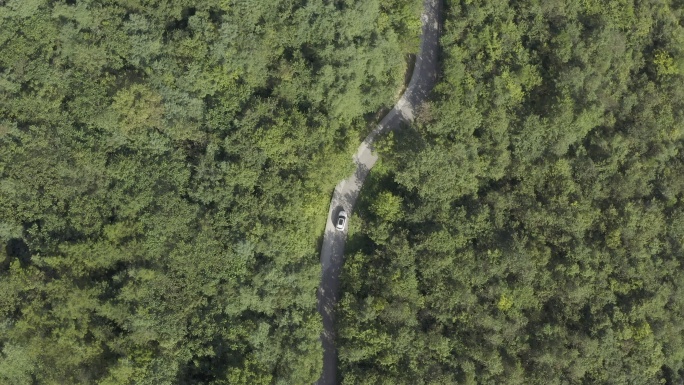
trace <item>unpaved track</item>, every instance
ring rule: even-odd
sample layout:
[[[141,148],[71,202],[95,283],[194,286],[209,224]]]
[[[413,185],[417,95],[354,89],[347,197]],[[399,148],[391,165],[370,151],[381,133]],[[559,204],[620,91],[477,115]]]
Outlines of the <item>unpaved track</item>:
[[[360,145],[353,159],[356,165],[356,171],[349,177],[339,183],[335,188],[331,202],[322,245],[321,256],[322,274],[318,294],[318,311],[322,314],[324,330],[321,336],[324,351],[323,370],[321,378],[317,381],[317,385],[337,385],[337,352],[335,347],[334,320],[334,307],[338,300],[339,292],[339,278],[344,259],[344,251],[346,239],[346,231],[336,231],[334,221],[341,210],[351,213],[365,179],[378,157],[372,152],[373,144],[380,135],[398,128],[402,122],[410,123],[413,119],[417,107],[427,98],[437,79],[439,42],[442,5],[442,0],[425,0],[422,16],[422,32],[420,46],[411,80],[406,90],[394,107]]]

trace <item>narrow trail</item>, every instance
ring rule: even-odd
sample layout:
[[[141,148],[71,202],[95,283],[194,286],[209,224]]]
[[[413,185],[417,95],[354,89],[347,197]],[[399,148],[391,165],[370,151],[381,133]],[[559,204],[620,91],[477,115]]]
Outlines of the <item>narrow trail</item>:
[[[332,197],[322,245],[321,256],[322,274],[318,294],[318,310],[322,316],[324,329],[321,338],[324,350],[323,369],[321,378],[317,381],[317,385],[334,385],[338,384],[337,373],[337,351],[335,345],[334,308],[339,296],[339,279],[344,259],[344,252],[347,230],[339,231],[335,229],[334,220],[341,210],[351,213],[366,177],[377,160],[377,155],[373,153],[373,144],[379,136],[397,128],[404,122],[409,123],[413,121],[416,109],[428,96],[437,80],[440,27],[442,8],[442,0],[424,0],[424,9],[421,16],[422,30],[419,52],[409,85],[402,96],[392,109],[360,145],[353,159],[356,165],[356,172],[337,184]]]

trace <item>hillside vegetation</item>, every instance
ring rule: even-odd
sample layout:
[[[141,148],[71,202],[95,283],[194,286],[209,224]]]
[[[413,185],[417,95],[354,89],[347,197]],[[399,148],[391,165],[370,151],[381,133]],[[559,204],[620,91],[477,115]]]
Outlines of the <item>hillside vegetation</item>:
[[[322,329],[315,296],[320,276],[318,243],[333,186],[352,169],[351,155],[376,111],[392,103],[403,82],[407,53],[415,51],[421,3],[413,0],[247,0],[65,0],[0,0],[0,384],[311,384],[320,376],[322,357],[319,335]]]
[[[539,1],[451,1],[447,1],[443,39],[443,77],[430,102],[422,106],[418,124],[387,139],[381,152],[382,165],[371,172],[356,218],[352,218],[339,310],[339,346],[344,384],[677,384],[684,379],[684,153],[684,5],[681,1],[575,0]]]

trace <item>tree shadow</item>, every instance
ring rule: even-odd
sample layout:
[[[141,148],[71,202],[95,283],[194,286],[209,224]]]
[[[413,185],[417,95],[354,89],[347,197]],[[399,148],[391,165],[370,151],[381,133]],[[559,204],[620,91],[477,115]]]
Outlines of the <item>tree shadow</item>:
[[[19,238],[11,238],[7,243],[5,249],[5,254],[8,256],[5,260],[5,264],[9,265],[11,258],[17,258],[20,262],[22,268],[26,267],[30,264],[31,260],[31,254],[30,250],[28,246],[23,239]]]

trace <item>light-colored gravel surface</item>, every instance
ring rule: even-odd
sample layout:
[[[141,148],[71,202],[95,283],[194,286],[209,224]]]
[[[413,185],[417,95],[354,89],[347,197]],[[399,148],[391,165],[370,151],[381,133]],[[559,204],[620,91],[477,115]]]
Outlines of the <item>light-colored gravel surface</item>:
[[[339,278],[344,260],[344,251],[347,231],[337,231],[334,222],[341,209],[351,214],[367,174],[377,161],[377,157],[372,150],[375,139],[386,132],[399,128],[402,122],[411,122],[418,106],[426,99],[437,80],[438,66],[438,57],[442,4],[442,0],[425,0],[422,18],[422,31],[420,47],[411,80],[406,90],[394,107],[360,145],[353,159],[356,165],[356,172],[338,184],[334,191],[330,206],[321,252],[322,275],[318,293],[318,309],[323,319],[324,332],[321,336],[324,349],[323,374],[316,384],[321,385],[333,385],[338,383],[337,374],[337,352],[335,346],[334,307],[337,302],[339,293]]]

